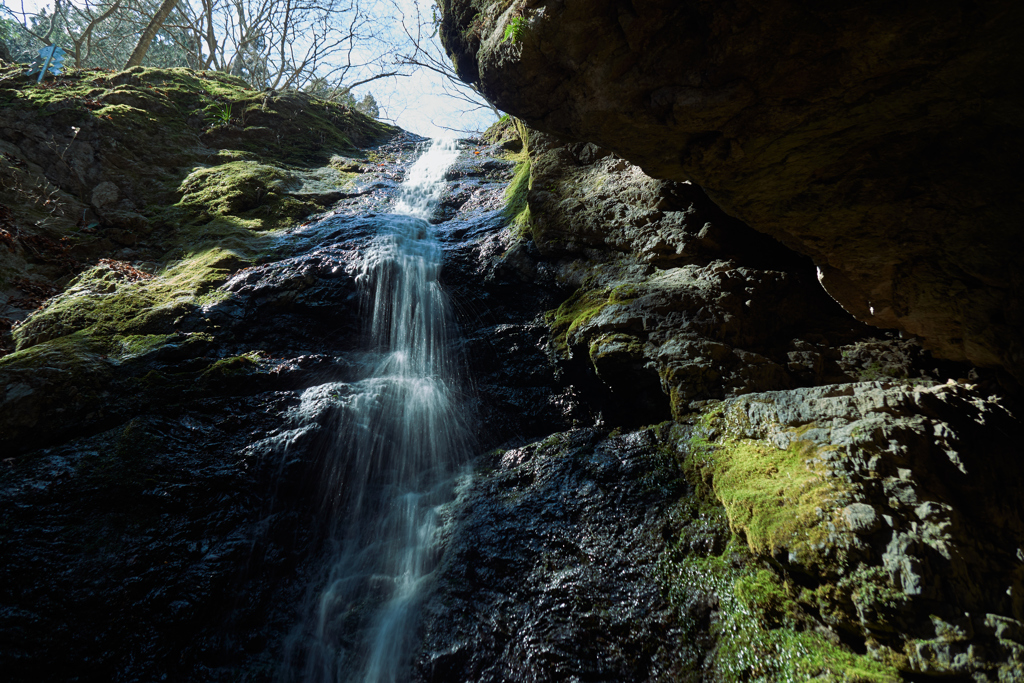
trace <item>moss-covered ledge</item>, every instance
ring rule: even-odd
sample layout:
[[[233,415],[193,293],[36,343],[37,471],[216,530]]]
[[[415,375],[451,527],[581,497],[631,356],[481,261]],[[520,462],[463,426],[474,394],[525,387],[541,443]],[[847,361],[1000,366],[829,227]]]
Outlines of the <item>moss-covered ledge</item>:
[[[1024,525],[1013,503],[983,498],[986,487],[1022,484],[1022,473],[1010,438],[1017,421],[999,399],[955,383],[931,387],[871,382],[756,394],[709,404],[679,435],[681,466],[696,489],[696,497],[682,501],[678,513],[685,522],[674,550],[664,557],[662,577],[670,598],[678,603],[701,591],[714,595],[720,607],[712,629],[719,638],[710,662],[723,679],[895,681],[908,674],[982,676],[981,680],[1015,680],[1024,670],[1024,611],[1021,604],[1022,577],[1006,555],[1024,539]]]
[[[352,179],[369,169],[367,149],[399,134],[400,130],[339,104],[294,91],[258,91],[225,74],[180,68],[164,69],[137,67],[121,72],[68,69],[56,79],[37,84],[23,74],[23,66],[0,67],[0,126],[5,132],[0,147],[0,289],[0,355],[14,349],[9,327],[25,319],[44,299],[62,290],[73,277],[105,258],[150,266],[147,271],[173,268],[184,256],[219,247],[249,259],[268,248],[264,232],[290,226],[322,211],[343,196]]]

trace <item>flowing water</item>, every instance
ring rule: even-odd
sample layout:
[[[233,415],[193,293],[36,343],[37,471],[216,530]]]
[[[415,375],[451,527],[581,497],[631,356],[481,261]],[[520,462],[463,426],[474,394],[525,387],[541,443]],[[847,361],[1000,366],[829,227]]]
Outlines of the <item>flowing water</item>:
[[[312,393],[328,391],[341,408],[336,442],[326,455],[321,473],[331,553],[321,585],[307,599],[304,622],[290,638],[282,680],[381,683],[405,680],[422,587],[436,561],[436,507],[448,499],[457,469],[465,459],[467,439],[457,395],[458,376],[450,351],[453,322],[445,294],[438,285],[442,253],[428,219],[444,190],[443,174],[458,156],[454,141],[436,141],[410,168],[393,215],[387,216],[387,227],[366,252],[358,279],[370,328],[371,361],[367,378],[352,384],[315,388]]]

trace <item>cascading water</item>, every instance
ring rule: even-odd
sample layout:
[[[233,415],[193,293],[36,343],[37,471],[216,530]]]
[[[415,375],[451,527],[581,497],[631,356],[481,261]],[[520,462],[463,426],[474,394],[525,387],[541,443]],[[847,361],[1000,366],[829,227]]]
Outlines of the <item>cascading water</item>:
[[[466,453],[466,432],[455,393],[457,378],[449,350],[452,325],[448,302],[438,283],[442,254],[428,219],[444,190],[443,174],[458,156],[454,141],[436,141],[410,168],[393,215],[387,216],[387,227],[365,254],[359,282],[370,323],[372,361],[367,379],[347,385],[333,385],[342,408],[336,445],[326,457],[322,472],[325,510],[329,517],[331,556],[322,589],[308,597],[304,622],[289,639],[282,680],[388,682],[403,681],[422,585],[435,563],[436,507],[449,498],[455,474]]]

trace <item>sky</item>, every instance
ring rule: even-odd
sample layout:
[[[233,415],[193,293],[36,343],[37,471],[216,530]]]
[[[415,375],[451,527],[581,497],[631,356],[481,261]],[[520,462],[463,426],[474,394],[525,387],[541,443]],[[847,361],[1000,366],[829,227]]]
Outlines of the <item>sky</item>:
[[[428,137],[460,137],[467,134],[453,131],[482,130],[495,121],[495,114],[488,108],[466,111],[470,107],[467,103],[445,93],[441,76],[423,68],[408,76],[375,82],[364,87],[357,87],[353,92],[360,100],[368,89],[378,102],[381,112],[381,118],[412,132]],[[52,0],[0,0],[5,6],[19,13],[23,4],[27,12],[34,13],[43,7],[52,8]],[[415,11],[415,0],[395,0],[408,16],[413,16]],[[430,0],[426,0],[420,5],[430,7]]]

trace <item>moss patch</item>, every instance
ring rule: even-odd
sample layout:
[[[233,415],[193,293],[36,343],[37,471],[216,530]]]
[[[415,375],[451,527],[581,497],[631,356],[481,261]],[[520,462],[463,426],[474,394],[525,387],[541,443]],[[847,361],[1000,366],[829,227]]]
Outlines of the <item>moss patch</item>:
[[[589,357],[596,368],[604,360],[610,357],[625,355],[631,357],[638,357],[642,356],[644,345],[640,339],[632,335],[620,333],[610,333],[599,336],[591,341],[589,348]]]
[[[84,374],[92,374],[105,373],[108,367],[104,360],[107,349],[106,344],[85,333],[77,333],[56,339],[51,342],[18,350],[0,359],[0,370],[28,368],[53,368],[67,375],[68,379],[74,381]]]
[[[530,236],[531,230],[531,216],[528,201],[528,194],[530,187],[530,178],[531,164],[527,154],[524,159],[518,161],[514,169],[513,177],[506,188],[504,197],[506,202],[502,214],[509,220],[509,227],[515,239],[524,239]]]
[[[483,135],[484,140],[495,144],[502,143],[507,147],[511,144],[518,145],[519,150],[508,154],[507,158],[516,162],[512,179],[506,188],[504,196],[505,202],[503,214],[509,221],[509,227],[515,239],[525,239],[531,237],[531,215],[528,200],[529,191],[532,187],[532,163],[530,154],[529,131],[525,123],[518,119],[505,115],[488,129]]]
[[[123,341],[126,337],[165,335],[172,331],[175,319],[202,304],[215,302],[226,297],[227,293],[215,289],[246,260],[235,252],[213,247],[184,259],[155,278],[138,281],[125,281],[116,271],[105,265],[98,265],[79,276],[64,293],[50,300],[46,306],[12,331],[19,351],[42,342],[80,332],[101,340],[108,353],[117,353],[124,348]],[[129,344],[128,353],[133,353],[134,344]]]
[[[640,290],[636,285],[626,284],[604,289],[592,289],[585,285],[576,290],[571,296],[556,309],[545,312],[545,319],[551,329],[556,349],[562,356],[567,356],[572,335],[609,305],[626,304],[640,296]]]
[[[820,519],[823,510],[829,509],[838,492],[836,484],[826,476],[824,469],[808,463],[819,451],[810,441],[796,441],[783,451],[763,442],[746,439],[724,439],[713,457],[713,484],[716,495],[725,507],[732,529],[746,537],[752,551],[768,555],[783,547],[793,551],[804,551],[826,542],[827,532]]]
[[[679,611],[686,641],[692,644],[701,679],[732,683],[742,681],[785,682],[828,681],[838,683],[896,683],[902,680],[895,663],[852,652],[824,629],[819,618],[835,608],[836,599],[869,590],[870,577],[853,577],[839,586],[825,583],[816,591],[801,588],[757,556],[802,533],[813,523],[801,514],[791,515],[802,521],[794,526],[776,512],[778,491],[784,481],[812,498],[817,474],[800,460],[805,446],[798,444],[777,454],[762,455],[758,447],[721,433],[726,421],[718,405],[701,414],[693,427],[672,437],[682,446],[682,467],[694,493],[679,500],[671,514],[679,532],[659,561],[658,574],[669,602]],[[710,621],[692,608],[701,602],[714,606]]]
[[[397,129],[337,103],[329,102],[298,92],[270,93],[250,89],[242,80],[227,74],[180,68],[135,67],[123,72],[110,72],[98,69],[68,69],[61,77],[37,85],[17,73],[22,67],[0,69],[5,88],[0,91],[0,106],[26,106],[36,109],[40,115],[83,122],[90,119],[121,132],[148,132],[146,152],[170,153],[179,134],[192,138],[194,147],[197,130],[205,130],[214,138],[237,138],[236,148],[270,156],[286,164],[305,165],[326,164],[332,154],[341,151],[351,152],[396,133]],[[184,125],[191,116],[193,126]]]
[[[178,205],[201,218],[233,216],[251,228],[264,229],[282,227],[319,210],[316,204],[299,200],[285,194],[282,190],[293,178],[285,169],[249,161],[233,161],[215,167],[199,169],[188,175],[179,187],[182,197]]]
[[[897,683],[903,680],[893,666],[850,651],[813,629],[813,622],[806,617],[795,599],[798,589],[769,569],[757,566],[735,539],[721,555],[698,557],[690,555],[679,561],[666,560],[661,567],[662,575],[668,578],[668,596],[672,604],[683,608],[695,595],[712,594],[717,598],[717,614],[709,627],[715,643],[703,666],[713,672],[712,679],[725,682],[758,681],[777,683],[803,683],[810,681],[845,683]]]
[[[703,436],[695,437],[691,444],[691,465],[725,509],[731,531],[745,538],[750,550],[756,554],[768,556],[786,549],[793,559],[806,567],[824,562],[823,556],[841,548],[841,538],[846,526],[835,502],[847,491],[840,478],[830,476],[818,456],[827,450],[799,437],[811,426],[792,431],[788,447],[783,450],[765,441],[741,438],[729,432],[727,425],[735,416],[723,415],[721,409],[715,408],[702,415],[700,434],[718,427],[725,433],[712,442]]]

